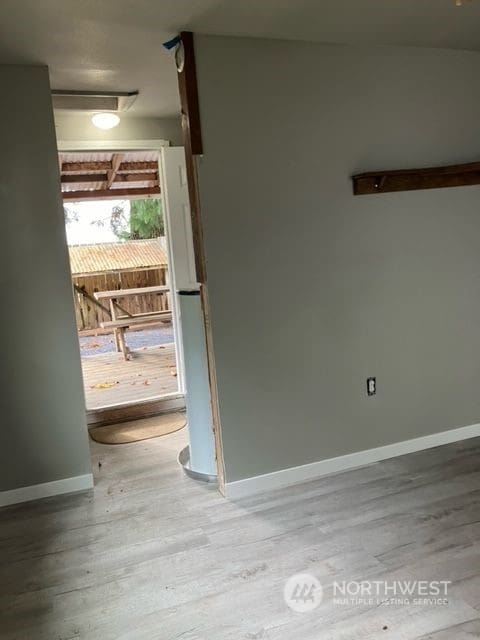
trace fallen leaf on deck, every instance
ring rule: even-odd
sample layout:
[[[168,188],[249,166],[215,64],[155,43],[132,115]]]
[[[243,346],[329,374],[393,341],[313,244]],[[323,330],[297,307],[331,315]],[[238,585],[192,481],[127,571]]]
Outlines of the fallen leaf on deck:
[[[113,382],[98,383],[90,387],[90,388],[100,390],[106,390],[110,389],[120,383],[117,381]]]
[[[82,345],[81,344],[81,349],[96,349],[101,347],[102,345],[99,343],[86,343]]]
[[[143,385],[147,386],[151,384],[150,383],[148,380],[145,380],[143,383]]]
[[[177,372],[175,370],[171,370],[170,372],[172,376],[177,377]]]

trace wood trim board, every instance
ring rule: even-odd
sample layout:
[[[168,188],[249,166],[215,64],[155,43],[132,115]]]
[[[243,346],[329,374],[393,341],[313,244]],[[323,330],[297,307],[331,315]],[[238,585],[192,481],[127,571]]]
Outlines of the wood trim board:
[[[379,193],[454,187],[480,185],[480,162],[429,168],[386,171],[377,171],[358,174],[352,176],[354,195],[369,195]]]
[[[196,273],[197,281],[201,284],[200,288],[206,340],[209,380],[212,408],[214,437],[215,441],[218,483],[219,490],[223,495],[225,491],[225,474],[222,441],[215,359],[210,318],[210,310],[208,294],[206,262],[197,169],[197,156],[203,154],[203,146],[199,105],[193,33],[184,31],[180,35],[184,51],[184,62],[183,69],[177,70],[182,116],[182,128],[185,151],[187,178],[190,206]]]
[[[453,429],[434,434],[356,452],[295,467],[287,468],[269,473],[226,483],[225,494],[228,499],[235,500],[243,498],[247,496],[259,494],[313,480],[330,474],[349,470],[384,460],[435,447],[480,436],[480,423]]]
[[[193,155],[199,155],[203,154],[203,147],[200,117],[194,45],[194,37],[192,32],[186,31],[180,33],[181,42],[184,52],[184,64],[183,69],[179,70],[177,68],[182,117],[182,126],[185,145],[188,139],[188,145]]]

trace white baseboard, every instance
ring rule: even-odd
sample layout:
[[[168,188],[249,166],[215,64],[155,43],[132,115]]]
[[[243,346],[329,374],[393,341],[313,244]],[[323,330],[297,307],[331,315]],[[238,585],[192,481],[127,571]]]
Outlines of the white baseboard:
[[[91,489],[94,485],[92,473],[80,476],[72,477],[50,482],[23,487],[16,489],[0,492],[0,507],[57,495],[76,492]]]
[[[387,459],[463,440],[480,436],[480,424],[467,426],[371,449],[361,451],[300,466],[283,469],[275,472],[226,483],[225,488],[227,499],[236,499],[281,488],[311,480],[328,474],[351,469]]]

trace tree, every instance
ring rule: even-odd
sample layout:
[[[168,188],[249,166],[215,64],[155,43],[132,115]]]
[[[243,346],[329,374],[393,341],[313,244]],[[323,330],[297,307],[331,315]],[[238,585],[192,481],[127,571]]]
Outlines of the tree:
[[[158,199],[148,199],[144,200],[135,200],[131,202],[130,209],[130,226],[132,239],[146,239],[159,237],[164,235],[164,225],[163,214],[161,206],[161,201]]]
[[[159,237],[164,235],[164,222],[160,199],[147,199],[145,200],[133,200],[130,204],[130,214],[129,221],[122,206],[115,206],[112,210],[110,223],[112,230],[119,239],[125,240],[148,239]]]

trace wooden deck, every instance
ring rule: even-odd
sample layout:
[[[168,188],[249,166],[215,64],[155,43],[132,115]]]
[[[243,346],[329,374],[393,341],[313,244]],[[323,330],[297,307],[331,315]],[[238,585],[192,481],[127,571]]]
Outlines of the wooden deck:
[[[145,348],[141,350],[131,350],[131,360],[125,361],[120,353],[114,353],[82,357],[82,364],[87,410],[122,404],[138,402],[159,397],[178,391],[176,372],[175,347],[173,343],[165,345]]]

